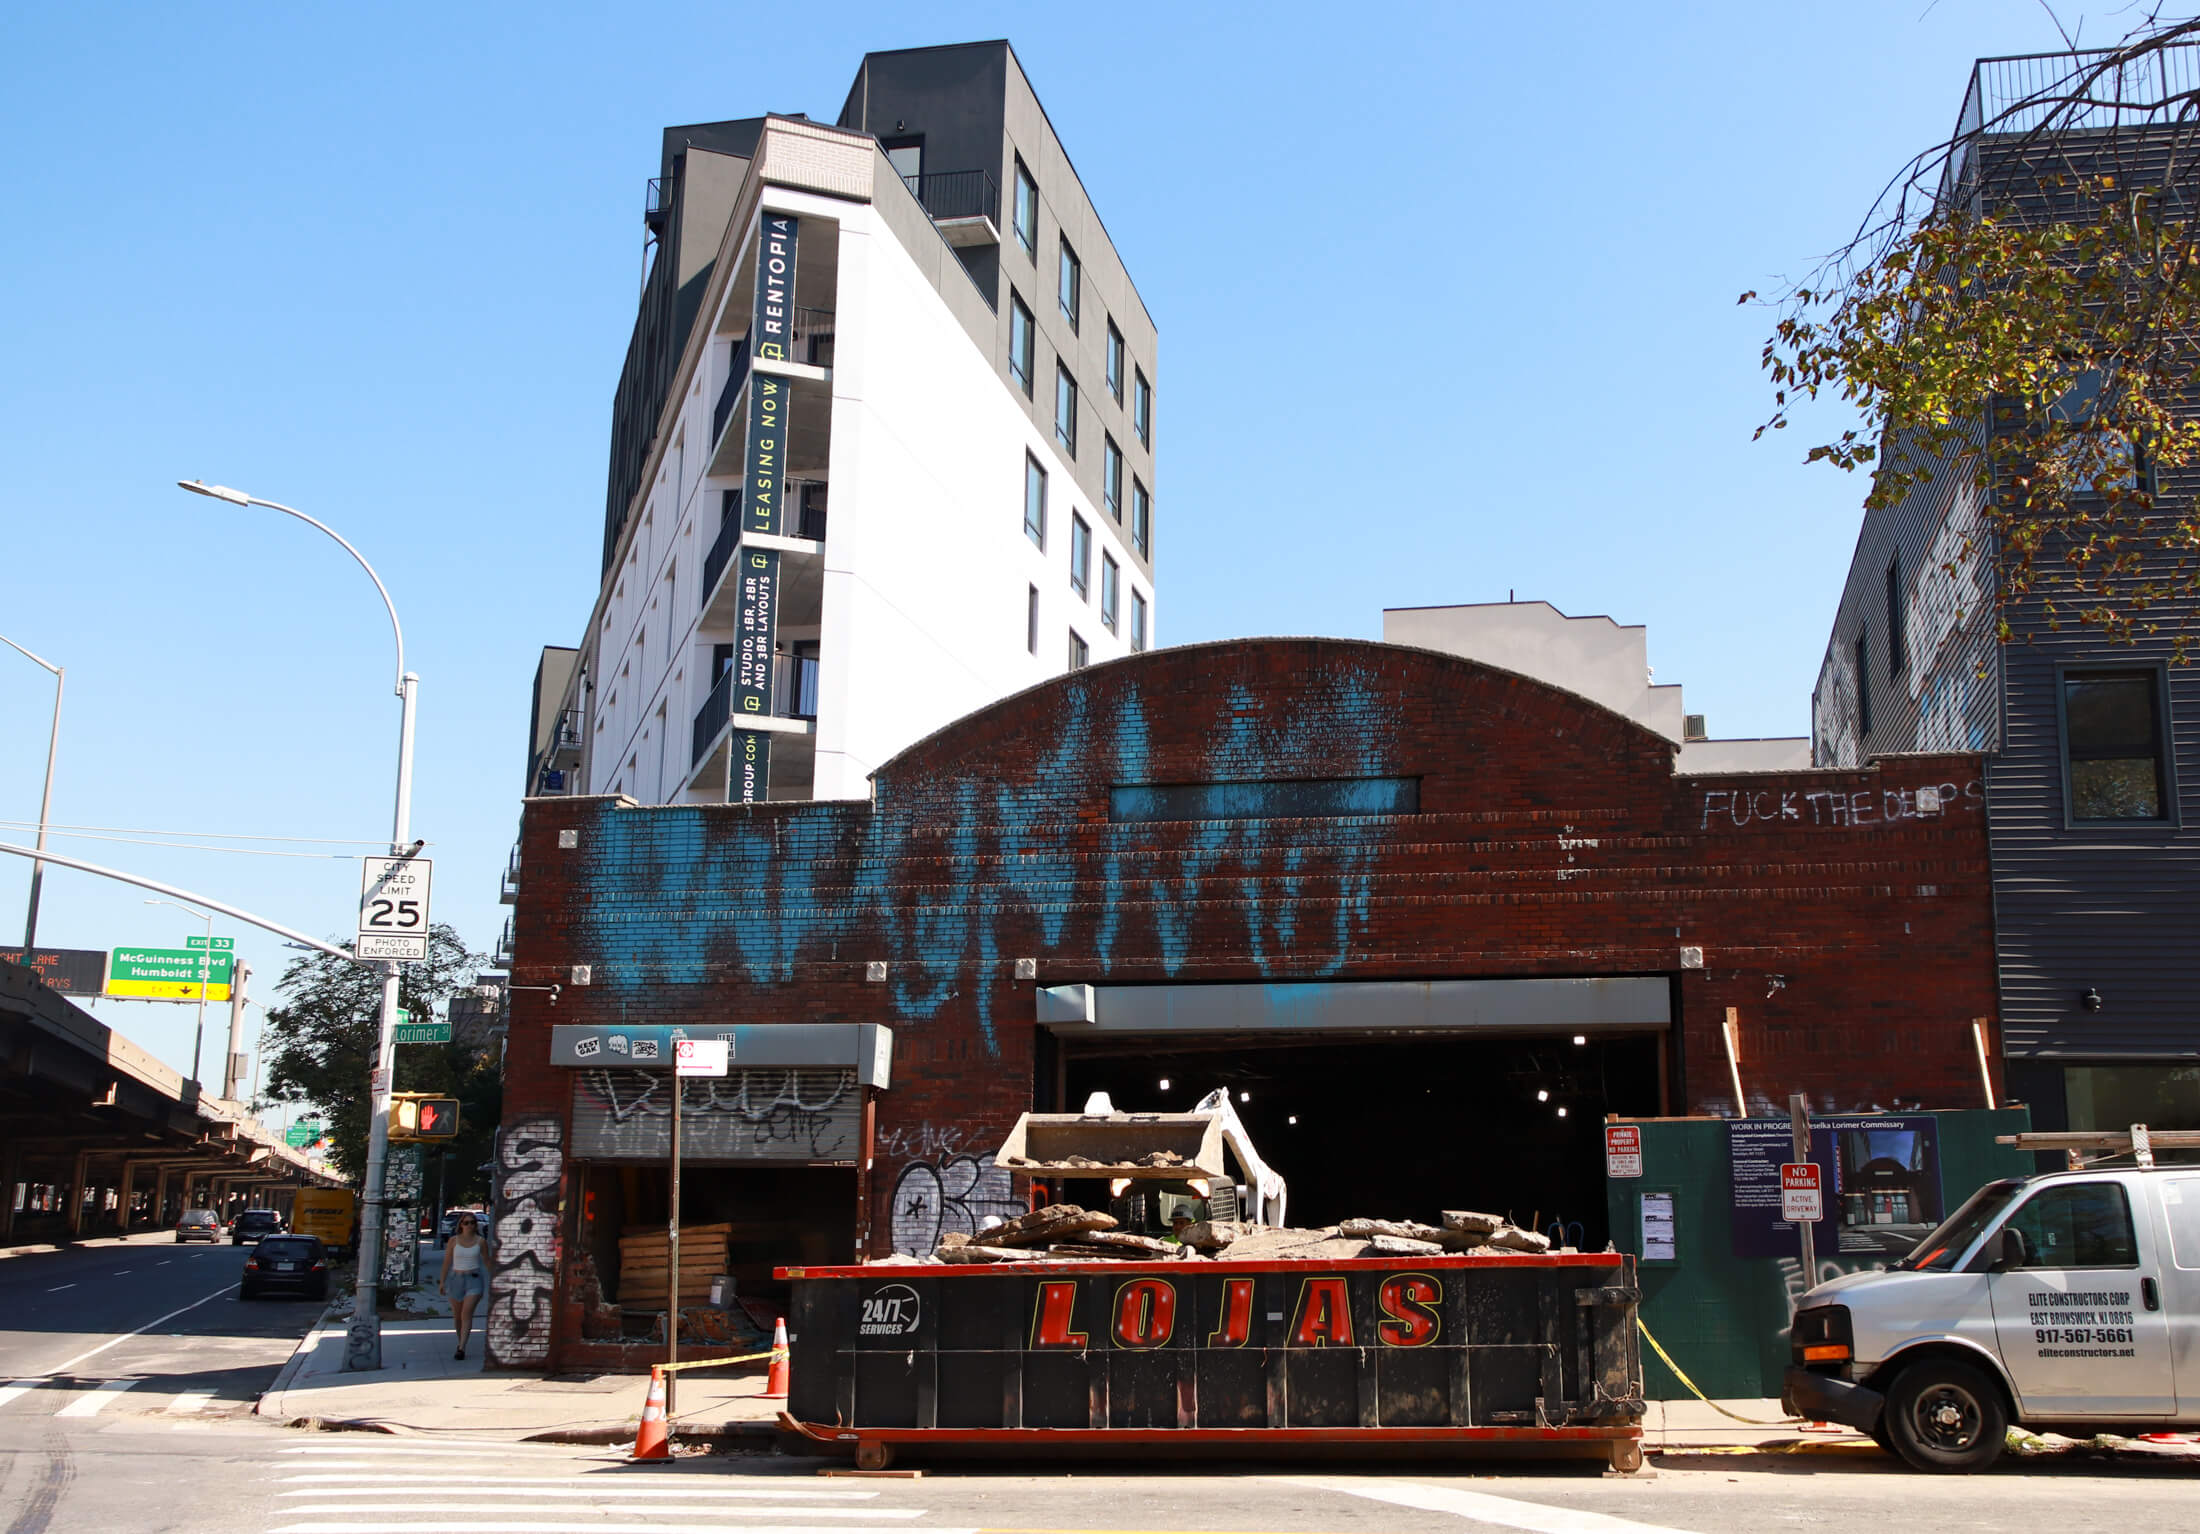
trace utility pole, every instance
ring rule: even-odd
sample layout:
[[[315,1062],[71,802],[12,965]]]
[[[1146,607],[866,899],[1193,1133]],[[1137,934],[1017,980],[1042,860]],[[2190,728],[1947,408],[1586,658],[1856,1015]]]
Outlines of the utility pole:
[[[227,1062],[223,1094],[225,1099],[238,1100],[238,1089],[242,1082],[242,1048],[246,986],[251,972],[250,967],[242,958],[232,955],[231,1010]]]
[[[1790,1095],[1791,1147],[1793,1160],[1798,1163],[1811,1161],[1811,1133],[1808,1120],[1808,1100],[1806,1094],[1797,1092]],[[1800,1220],[1795,1222],[1799,1233],[1804,1293],[1815,1286],[1814,1221]]]

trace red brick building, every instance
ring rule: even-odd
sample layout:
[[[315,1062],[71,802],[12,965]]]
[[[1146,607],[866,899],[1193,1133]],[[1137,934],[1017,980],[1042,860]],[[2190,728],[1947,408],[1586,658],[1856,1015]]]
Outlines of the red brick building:
[[[1724,1022],[1734,1009],[1743,1089],[1754,1110],[1782,1112],[1793,1089],[1824,1110],[1978,1105],[1983,1093],[1972,1021],[1996,1010],[1980,761],[1969,754],[1887,758],[1859,770],[1678,777],[1671,742],[1575,694],[1449,655],[1357,641],[1266,639],[1161,650],[1052,681],[957,722],[880,769],[872,802],[640,807],[605,797],[530,800],[523,825],[514,969],[515,992],[508,1051],[492,1357],[502,1364],[613,1363],[658,1323],[664,1296],[620,1294],[618,1233],[665,1223],[668,1085],[653,1051],[671,1030],[737,1034],[733,1076],[683,1097],[683,1223],[726,1226],[730,1269],[749,1287],[774,1265],[919,1249],[1029,1198],[991,1159],[1020,1112],[1074,1108],[1100,1089],[1122,1110],[1185,1109],[1210,1089],[1229,1089],[1263,1154],[1291,1182],[1292,1224],[1485,1206],[1603,1245],[1602,1117],[1736,1111]]]

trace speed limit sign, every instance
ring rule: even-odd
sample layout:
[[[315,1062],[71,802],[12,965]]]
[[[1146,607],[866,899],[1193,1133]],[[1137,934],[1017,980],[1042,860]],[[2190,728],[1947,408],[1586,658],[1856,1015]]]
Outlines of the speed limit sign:
[[[356,953],[359,958],[422,961],[428,957],[429,905],[432,860],[419,858],[364,857]]]

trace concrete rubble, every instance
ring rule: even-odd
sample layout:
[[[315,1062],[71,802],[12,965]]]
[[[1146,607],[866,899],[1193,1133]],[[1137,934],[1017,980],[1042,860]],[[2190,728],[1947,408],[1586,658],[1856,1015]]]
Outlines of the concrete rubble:
[[[1357,1218],[1319,1229],[1278,1228],[1233,1221],[1196,1222],[1181,1226],[1173,1240],[1117,1231],[1113,1215],[1059,1203],[987,1228],[975,1235],[948,1233],[929,1257],[903,1255],[883,1260],[881,1265],[938,1264],[960,1265],[1049,1260],[1278,1260],[1324,1262],[1361,1257],[1460,1254],[1544,1253],[1552,1249],[1548,1236],[1514,1226],[1502,1216],[1471,1211],[1444,1211],[1441,1226],[1401,1220]]]

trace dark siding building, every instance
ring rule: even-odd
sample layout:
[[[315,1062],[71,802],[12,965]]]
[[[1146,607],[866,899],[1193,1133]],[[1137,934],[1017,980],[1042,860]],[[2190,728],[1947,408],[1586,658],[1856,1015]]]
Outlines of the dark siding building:
[[[2038,1128],[2200,1128],[2200,958],[2191,937],[2200,927],[2200,737],[2200,667],[2173,664],[2169,637],[2120,644],[2067,619],[2057,628],[2037,604],[2008,610],[2015,643],[1996,643],[1994,581],[1980,496],[1965,472],[1943,472],[1894,506],[1866,513],[1813,698],[1813,759],[1821,766],[1853,766],[1892,752],[1961,749],[1984,752],[1994,889],[2001,1022],[2009,1093],[2031,1105]],[[2051,211],[2039,187],[2055,184],[2036,145],[1976,128],[2065,66],[2057,60],[1982,60],[1974,73],[1948,193],[2034,214]],[[2127,123],[2099,140],[2099,160],[2141,180],[2162,170],[2162,134]],[[2156,486],[2166,501],[2190,502],[2200,478],[2184,472]],[[2090,152],[2083,134],[2059,144],[2057,170]],[[2190,74],[2190,56],[2169,66]]]

